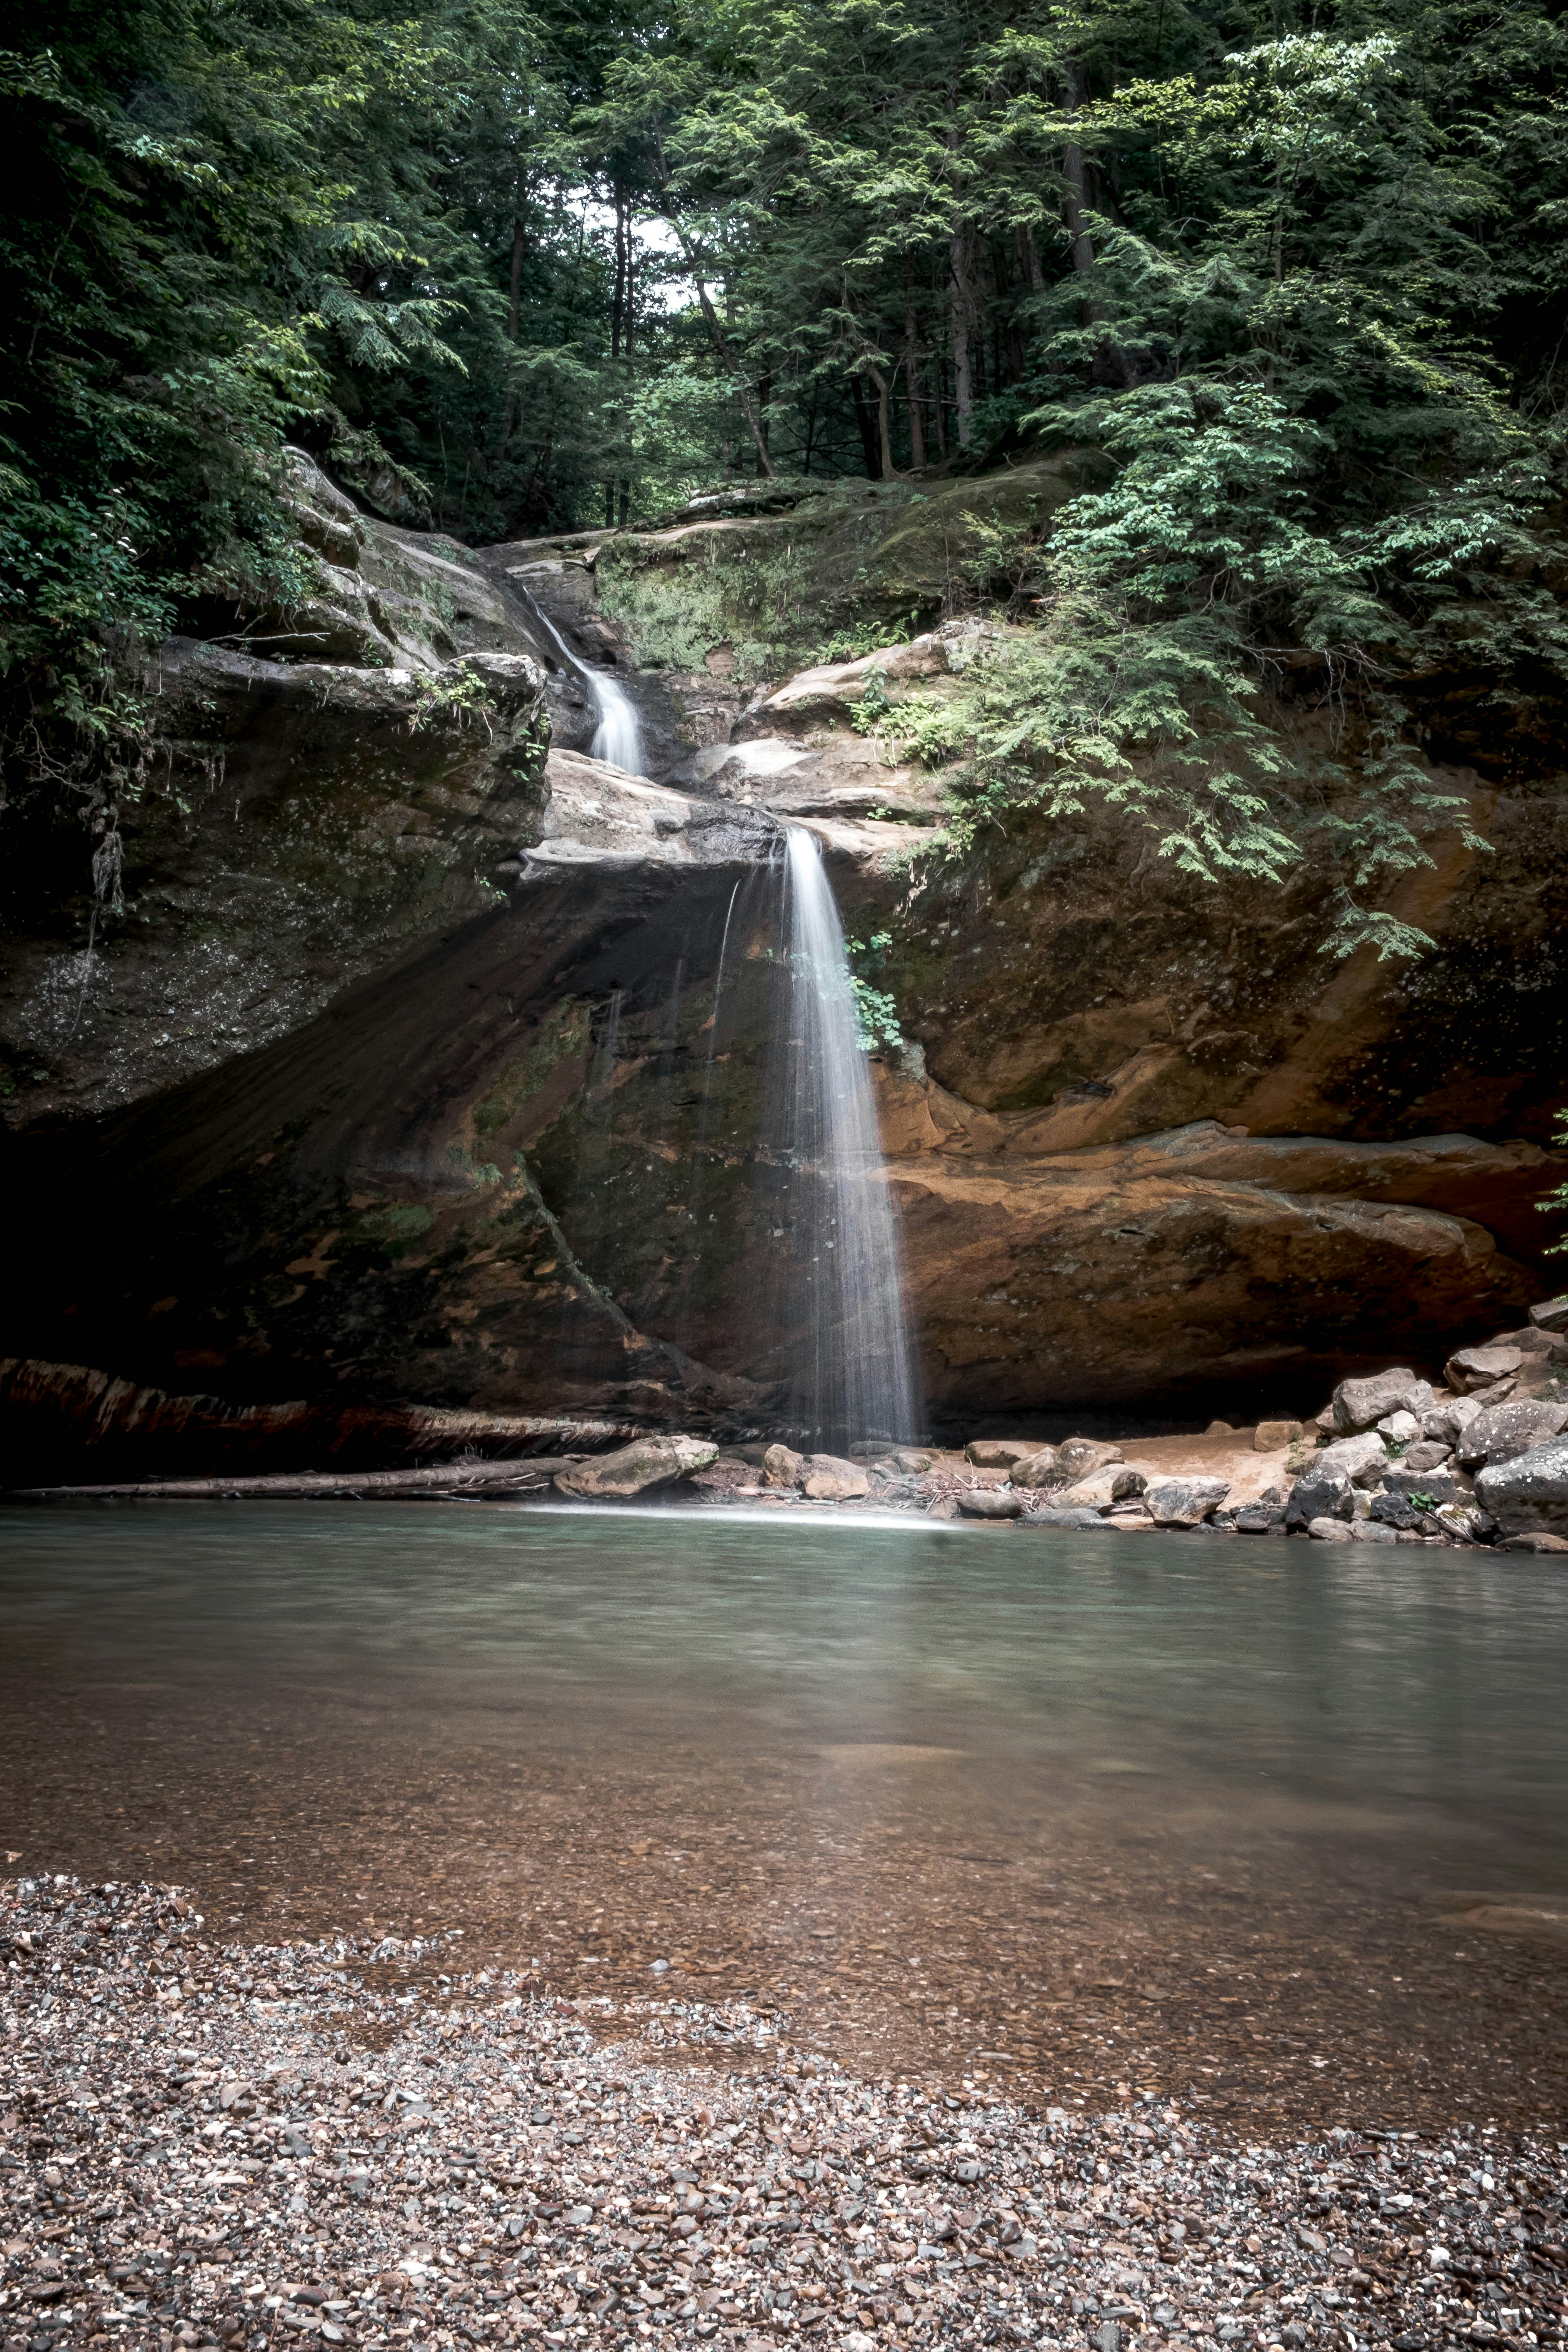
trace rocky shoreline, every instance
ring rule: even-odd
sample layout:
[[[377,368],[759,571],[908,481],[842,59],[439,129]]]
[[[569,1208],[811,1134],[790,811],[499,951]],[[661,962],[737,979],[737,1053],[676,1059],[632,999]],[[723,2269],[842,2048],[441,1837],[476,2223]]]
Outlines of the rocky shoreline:
[[[1137,1440],[975,1438],[962,1448],[857,1444],[847,1455],[799,1452],[780,1440],[731,1444],[686,1433],[639,1435],[610,1451],[486,1460],[471,1448],[452,1462],[404,1469],[235,1475],[12,1490],[14,1499],[397,1499],[438,1502],[545,1499],[606,1505],[688,1497],[709,1507],[815,1507],[1052,1530],[1299,1536],[1323,1542],[1410,1543],[1568,1552],[1568,1296],[1532,1306],[1528,1324],[1452,1353],[1436,1385],[1405,1366],[1341,1381],[1315,1417],[1262,1421],[1248,1430],[1215,1421],[1199,1436]]]
[[[858,1445],[849,1457],[799,1453],[781,1443],[723,1447],[690,1437],[651,1438],[571,1465],[553,1477],[556,1491],[583,1500],[627,1500],[688,1481],[709,1500],[917,1511],[928,1517],[1068,1531],[1177,1531],[1306,1537],[1321,1542],[1419,1543],[1568,1552],[1568,1297],[1533,1306],[1528,1325],[1453,1353],[1436,1387],[1405,1367],[1342,1381],[1312,1421],[1263,1421],[1249,1431],[1213,1423],[1201,1441],[977,1438],[959,1451]]]
[[[786,2012],[661,1997],[657,1961],[646,2000],[559,1999],[522,1970],[464,1968],[454,1938],[221,1946],[174,1889],[32,1877],[0,1890],[0,1941],[7,1961],[0,2050],[0,2203],[5,2232],[0,2338],[7,2352],[185,2347],[266,2352],[292,2341],[379,2347],[709,2342],[723,2352],[810,2341],[846,2347],[1006,2344],[1206,2352],[1482,2344],[1521,2352],[1562,2339],[1567,2169],[1561,2147],[1471,2124],[1440,2135],[1339,2125],[1291,2147],[1264,2146],[1195,2122],[1158,2094],[1092,2115],[1082,2097],[1033,2110],[977,2082],[866,2079],[792,2047]]]

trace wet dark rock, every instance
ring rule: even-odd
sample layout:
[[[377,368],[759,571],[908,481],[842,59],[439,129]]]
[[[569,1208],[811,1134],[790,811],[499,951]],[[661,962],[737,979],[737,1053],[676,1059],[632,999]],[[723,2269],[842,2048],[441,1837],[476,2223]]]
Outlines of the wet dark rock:
[[[1194,1528],[1219,1507],[1231,1489],[1227,1481],[1215,1478],[1194,1478],[1163,1482],[1148,1486],[1142,1500],[1158,1526],[1176,1528]]]
[[[1352,1514],[1353,1489],[1349,1475],[1342,1469],[1319,1470],[1316,1466],[1302,1476],[1292,1488],[1285,1506],[1288,1525],[1293,1528],[1307,1528],[1315,1521],[1331,1518],[1348,1520]]]

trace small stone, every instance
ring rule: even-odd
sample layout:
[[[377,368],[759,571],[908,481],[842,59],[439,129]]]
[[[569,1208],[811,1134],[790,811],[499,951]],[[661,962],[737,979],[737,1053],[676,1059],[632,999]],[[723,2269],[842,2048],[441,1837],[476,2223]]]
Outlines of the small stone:
[[[1359,1486],[1372,1486],[1380,1484],[1389,1458],[1383,1439],[1373,1430],[1337,1441],[1321,1451],[1317,1459],[1320,1470],[1341,1472]]]
[[[1037,1489],[1056,1484],[1061,1476],[1059,1452],[1056,1446],[1047,1445],[1012,1465],[1011,1483],[1016,1487]]]
[[[892,1456],[900,1471],[914,1475],[925,1475],[933,1467],[934,1458],[931,1454],[913,1449],[900,1449]]]
[[[1307,1534],[1316,1540],[1329,1542],[1349,1542],[1353,1539],[1352,1526],[1345,1520],[1320,1516],[1310,1520],[1307,1527]]]
[[[1236,1427],[1227,1421],[1217,1419],[1210,1422],[1203,1433],[1206,1436],[1237,1434]]]
[[[1058,1510],[1048,1508],[1032,1513],[1023,1523],[1031,1528],[1053,1529],[1065,1532],[1077,1531],[1101,1530],[1106,1523],[1093,1508],[1070,1507]]]
[[[1025,1508],[1025,1496],[1007,1487],[966,1489],[960,1491],[956,1498],[959,1512],[963,1517],[979,1519],[1007,1520],[1021,1517]]]
[[[1422,1517],[1404,1495],[1397,1493],[1384,1493],[1372,1499],[1370,1509],[1370,1522],[1394,1530],[1419,1528]]]
[[[1303,1434],[1302,1424],[1298,1421],[1275,1420],[1259,1422],[1253,1433],[1253,1450],[1262,1453],[1282,1450],[1296,1443]]]
[[[1163,1482],[1148,1487],[1142,1500],[1157,1525],[1167,1527],[1194,1527],[1223,1503],[1230,1490],[1229,1482],[1215,1478],[1193,1478]]]
[[[1435,1470],[1451,1459],[1451,1448],[1438,1441],[1425,1438],[1406,1449],[1400,1466],[1406,1471],[1424,1472]]]
[[[1119,1504],[1135,1502],[1144,1495],[1149,1483],[1145,1473],[1128,1465],[1111,1465],[1062,1490],[1054,1499],[1057,1507],[1083,1507],[1103,1512]]]
[[[1520,1370],[1523,1362],[1523,1353],[1519,1348],[1488,1346],[1460,1349],[1449,1358],[1444,1368],[1445,1380],[1455,1393],[1467,1394],[1489,1388]]]
[[[1041,1450],[1042,1441],[1036,1439],[1026,1440],[1007,1439],[978,1439],[968,1443],[964,1449],[964,1457],[973,1466],[1010,1469],[1016,1464],[1025,1461]]]
[[[1247,1534],[1268,1533],[1275,1526],[1284,1527],[1286,1515],[1280,1506],[1261,1501],[1239,1507],[1233,1515],[1233,1524],[1237,1532]]]
[[[1537,1531],[1501,1538],[1496,1549],[1515,1551],[1525,1551],[1540,1554],[1568,1554],[1568,1538],[1552,1533]]]
[[[1559,1334],[1568,1333],[1568,1295],[1532,1306],[1529,1310],[1529,1319],[1532,1326],[1547,1333]]]
[[[1352,1540],[1364,1543],[1382,1543],[1398,1541],[1398,1532],[1395,1528],[1373,1517],[1352,1523],[1350,1531]]]
[[[839,1501],[862,1497],[869,1493],[868,1475],[863,1465],[821,1453],[803,1457],[797,1475],[798,1491],[808,1499]]]
[[[1402,1409],[1381,1419],[1376,1425],[1376,1432],[1391,1445],[1407,1446],[1418,1441],[1422,1434],[1421,1425],[1414,1414]]]
[[[1059,1474],[1069,1485],[1113,1464],[1120,1464],[1125,1459],[1121,1446],[1080,1437],[1072,1437],[1064,1442],[1058,1450]]]

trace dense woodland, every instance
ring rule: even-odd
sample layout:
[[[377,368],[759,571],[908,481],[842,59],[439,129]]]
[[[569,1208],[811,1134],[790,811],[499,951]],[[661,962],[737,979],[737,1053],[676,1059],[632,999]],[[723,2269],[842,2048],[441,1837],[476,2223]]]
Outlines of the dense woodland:
[[[1066,810],[1088,789],[1152,807],[1146,749],[1159,755],[1166,845],[1204,871],[1282,872],[1300,828],[1284,808],[1333,803],[1340,724],[1353,727],[1357,793],[1331,817],[1352,887],[1412,857],[1424,827],[1455,814],[1429,786],[1429,751],[1540,776],[1560,766],[1565,658],[1561,463],[1568,361],[1568,188],[1563,17],[1528,0],[472,0],[410,14],[394,0],[67,0],[15,26],[2,66],[12,194],[0,230],[5,290],[3,633],[11,745],[24,771],[119,724],[104,645],[175,626],[206,593],[287,600],[305,561],[274,498],[279,445],[302,441],[380,511],[479,541],[655,516],[724,477],[873,477],[994,464],[1058,445],[1099,453],[1100,473],[1041,548],[998,547],[991,590],[1020,630],[962,707],[926,720],[932,757],[967,750],[971,812],[1026,791]],[[1307,741],[1278,725],[1278,706],[1306,693],[1329,722]]]

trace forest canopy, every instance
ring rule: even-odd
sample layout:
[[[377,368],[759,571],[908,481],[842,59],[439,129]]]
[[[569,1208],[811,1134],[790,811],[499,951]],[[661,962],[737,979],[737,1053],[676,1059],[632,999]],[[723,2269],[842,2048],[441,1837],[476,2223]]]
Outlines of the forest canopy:
[[[688,0],[654,13],[636,0],[480,0],[414,11],[347,0],[60,0],[42,47],[15,22],[0,67],[14,191],[0,233],[8,330],[0,410],[0,647],[21,754],[57,724],[105,727],[105,635],[166,631],[210,593],[287,601],[303,562],[278,497],[282,445],[302,442],[376,511],[480,541],[655,516],[715,478],[895,476],[1071,446],[1100,468],[1035,563],[1006,551],[1010,614],[1028,623],[962,712],[973,809],[1030,792],[1066,810],[1085,791],[1148,794],[1128,746],[1153,743],[1175,778],[1202,732],[1205,781],[1166,843],[1201,871],[1276,872],[1291,852],[1275,787],[1316,788],[1261,704],[1303,677],[1356,718],[1361,789],[1341,842],[1352,877],[1373,880],[1440,816],[1421,747],[1462,758],[1500,730],[1527,771],[1558,764],[1563,708],[1562,431],[1568,299],[1563,18],[1523,0],[1369,0],[1294,8],[1252,1]]]

